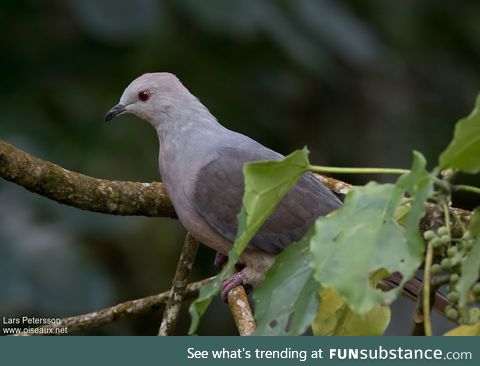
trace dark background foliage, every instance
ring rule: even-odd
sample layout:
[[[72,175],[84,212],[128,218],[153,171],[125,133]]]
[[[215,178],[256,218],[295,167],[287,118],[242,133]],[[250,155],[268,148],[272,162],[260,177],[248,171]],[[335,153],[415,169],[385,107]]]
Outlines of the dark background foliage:
[[[117,102],[124,88],[135,77],[150,70],[174,72],[223,124],[285,154],[308,144],[312,162],[324,165],[409,167],[412,149],[423,151],[433,168],[437,156],[449,141],[455,121],[470,112],[480,85],[480,4],[474,1],[419,1],[237,0],[107,0],[49,1],[27,0],[0,2],[0,76],[0,137],[34,154],[70,169],[101,178],[144,181],[159,180],[157,165],[158,144],[151,126],[128,115],[109,124],[102,123],[105,111]],[[0,181],[0,316],[35,315],[58,317],[91,311],[132,298],[143,297],[169,288],[185,232],[178,222],[167,219],[116,217],[84,212],[48,201],[11,184]],[[153,314],[97,329],[95,334],[155,334],[161,314]],[[206,314],[200,334],[236,334],[227,307],[217,301]],[[213,273],[213,252],[205,247],[199,253],[193,278],[198,279]],[[408,332],[411,308],[396,306],[396,321],[390,332]],[[455,197],[456,206],[471,208],[476,202],[468,195]],[[360,185],[375,177],[339,177]],[[189,318],[184,316],[177,333],[184,334]]]

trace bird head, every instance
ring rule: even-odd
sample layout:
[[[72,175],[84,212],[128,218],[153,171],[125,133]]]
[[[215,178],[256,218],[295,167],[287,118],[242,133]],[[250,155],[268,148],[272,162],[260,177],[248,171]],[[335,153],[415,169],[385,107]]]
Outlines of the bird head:
[[[131,113],[155,125],[160,117],[169,111],[168,110],[176,105],[180,104],[187,98],[193,97],[174,74],[161,72],[163,73],[150,73],[144,74],[131,82],[122,95],[118,104],[111,108],[105,115],[105,120],[108,121],[124,113]]]

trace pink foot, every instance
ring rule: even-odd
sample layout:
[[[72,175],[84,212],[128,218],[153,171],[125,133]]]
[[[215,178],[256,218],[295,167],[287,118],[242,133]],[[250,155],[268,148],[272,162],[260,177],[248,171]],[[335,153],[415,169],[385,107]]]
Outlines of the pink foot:
[[[223,302],[228,303],[228,293],[235,287],[243,285],[247,294],[252,290],[252,286],[246,283],[246,267],[240,271],[236,273],[224,281],[222,285],[221,296]]]

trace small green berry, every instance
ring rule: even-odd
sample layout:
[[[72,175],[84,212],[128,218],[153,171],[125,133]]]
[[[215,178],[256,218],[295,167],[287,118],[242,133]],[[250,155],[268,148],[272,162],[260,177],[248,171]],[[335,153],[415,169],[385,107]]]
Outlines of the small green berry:
[[[436,249],[441,247],[442,245],[441,239],[438,237],[436,237],[430,241],[430,243],[432,246],[432,247]]]
[[[442,269],[447,270],[451,269],[452,267],[452,261],[448,258],[444,258],[443,260],[442,258],[441,265],[440,263]]]
[[[472,290],[473,294],[478,295],[476,296],[480,296],[480,282],[478,282],[473,286]]]
[[[458,251],[457,247],[450,247],[449,249],[448,247],[447,254],[449,257],[453,257],[454,255],[458,253]]]
[[[441,243],[443,244],[447,244],[451,242],[451,237],[448,235],[443,235],[440,239]]]
[[[437,275],[441,273],[442,271],[442,267],[438,264],[433,264],[431,268],[431,272],[433,275]]]
[[[446,313],[447,317],[452,320],[457,320],[459,315],[457,310],[453,308],[450,308]]]
[[[449,292],[447,296],[448,300],[452,301],[453,302],[457,302],[459,300],[459,296],[458,292],[454,291],[450,292]]]
[[[468,240],[466,240],[464,244],[464,246],[466,250],[470,250],[473,247],[474,241],[470,239]]]
[[[464,259],[465,258],[462,258],[457,255],[456,254],[453,258],[452,256],[452,267],[454,267],[460,265]]]
[[[451,284],[453,284],[457,283],[460,278],[460,277],[457,273],[453,273],[450,277],[449,279]]]
[[[469,324],[473,325],[474,324],[478,322],[480,318],[480,308],[474,307],[476,308],[471,308],[469,311]]]
[[[448,235],[450,234],[450,230],[447,227],[443,226],[439,228],[438,227],[437,234],[440,236]]]
[[[428,230],[424,232],[423,236],[425,240],[429,241],[436,237],[436,236],[435,232],[431,230]]]
[[[466,240],[470,239],[471,237],[471,233],[470,231],[466,231],[463,235],[462,238]]]

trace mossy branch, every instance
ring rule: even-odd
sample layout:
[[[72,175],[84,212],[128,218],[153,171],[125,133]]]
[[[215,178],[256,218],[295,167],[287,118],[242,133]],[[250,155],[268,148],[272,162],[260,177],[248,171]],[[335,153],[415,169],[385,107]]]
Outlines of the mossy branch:
[[[95,178],[67,170],[55,164],[40,159],[18,149],[0,139],[0,177],[24,187],[28,190],[63,204],[76,207],[80,209],[116,215],[133,215],[176,218],[176,214],[163,185],[159,182],[145,183],[118,181],[113,181]]]

